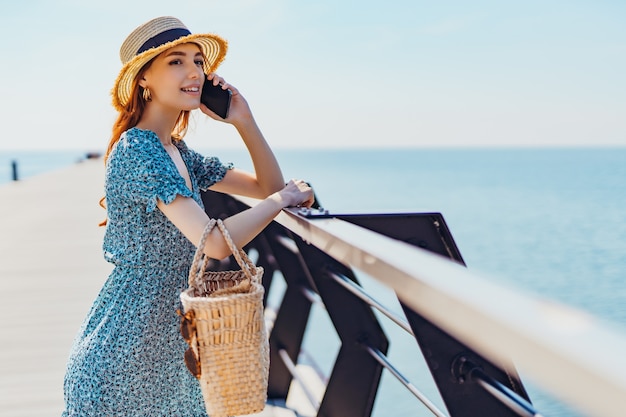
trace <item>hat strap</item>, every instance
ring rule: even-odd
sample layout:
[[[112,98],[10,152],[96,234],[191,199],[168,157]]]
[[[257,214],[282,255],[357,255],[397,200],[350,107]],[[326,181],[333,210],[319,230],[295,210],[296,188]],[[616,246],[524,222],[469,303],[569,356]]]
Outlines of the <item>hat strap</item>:
[[[147,40],[139,49],[136,54],[138,55],[143,52],[152,48],[160,46],[166,43],[171,42],[180,38],[192,34],[189,30],[185,28],[175,28],[162,32]]]

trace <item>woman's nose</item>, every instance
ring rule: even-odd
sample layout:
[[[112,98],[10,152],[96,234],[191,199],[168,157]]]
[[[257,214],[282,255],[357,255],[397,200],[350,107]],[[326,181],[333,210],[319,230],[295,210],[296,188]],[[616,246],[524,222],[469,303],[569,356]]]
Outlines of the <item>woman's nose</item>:
[[[204,74],[203,69],[194,64],[192,68],[190,68],[188,77],[189,76],[192,79],[197,79],[203,77]]]

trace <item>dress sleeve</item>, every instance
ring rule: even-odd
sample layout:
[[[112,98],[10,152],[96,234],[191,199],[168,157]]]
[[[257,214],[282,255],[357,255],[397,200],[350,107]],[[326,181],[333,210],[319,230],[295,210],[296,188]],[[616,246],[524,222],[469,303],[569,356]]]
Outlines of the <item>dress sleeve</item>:
[[[186,185],[184,180],[154,134],[149,131],[144,131],[137,129],[131,129],[125,133],[110,156],[107,162],[107,199],[121,197],[127,199],[144,207],[146,212],[152,212],[156,207],[158,199],[169,205],[178,195],[191,198],[192,193]]]
[[[183,150],[187,155],[189,163],[189,167],[197,179],[199,188],[205,192],[209,187],[222,180],[227,172],[229,170],[234,168],[233,163],[222,163],[219,158],[212,156],[208,156],[206,157],[193,150],[188,148],[183,144]]]

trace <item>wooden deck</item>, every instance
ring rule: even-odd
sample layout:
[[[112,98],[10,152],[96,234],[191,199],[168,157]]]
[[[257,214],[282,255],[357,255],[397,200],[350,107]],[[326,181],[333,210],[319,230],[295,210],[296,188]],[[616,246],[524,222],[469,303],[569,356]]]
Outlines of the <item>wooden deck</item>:
[[[73,338],[92,302],[111,269],[110,265],[103,260],[101,247],[104,229],[97,226],[106,212],[97,204],[103,193],[103,160],[87,160],[60,170],[17,182],[0,185],[0,417],[26,417],[59,416],[63,408],[63,379],[66,361]],[[292,411],[278,407],[267,407],[261,415],[265,417],[288,417],[296,415]],[[302,409],[301,415],[310,414]],[[295,398],[295,405],[302,402]]]

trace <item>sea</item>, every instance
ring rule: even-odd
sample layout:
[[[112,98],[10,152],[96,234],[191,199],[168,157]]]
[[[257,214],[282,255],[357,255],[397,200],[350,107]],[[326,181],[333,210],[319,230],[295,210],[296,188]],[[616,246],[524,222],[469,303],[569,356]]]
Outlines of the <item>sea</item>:
[[[566,304],[594,315],[626,332],[626,148],[574,148],[339,149],[275,150],[286,178],[303,178],[311,184],[321,205],[332,213],[438,212],[442,214],[468,267],[497,283]],[[0,151],[0,184],[12,180],[12,161],[16,162],[19,176],[23,179],[61,168],[84,158],[85,154],[79,151],[39,152],[18,152]],[[374,410],[374,416],[427,416],[431,415],[413,396],[406,394],[392,376],[384,374]],[[437,396],[436,388],[429,384],[426,367],[415,363],[420,352],[414,341],[394,337],[391,337],[390,358],[425,394]],[[525,378],[523,370],[518,370],[534,404],[544,417],[576,417],[581,416]],[[305,337],[305,349],[327,352],[320,366],[324,371],[330,371],[336,350],[325,348],[333,343],[332,336],[323,337],[318,334]],[[199,150],[244,168],[251,168],[246,153],[240,150]],[[324,323],[323,312],[314,312],[313,320]]]

